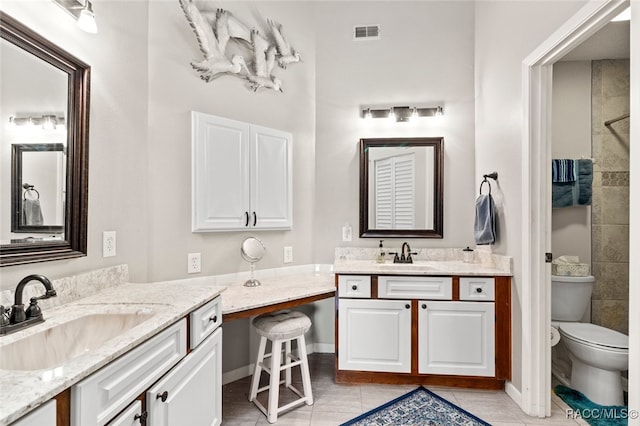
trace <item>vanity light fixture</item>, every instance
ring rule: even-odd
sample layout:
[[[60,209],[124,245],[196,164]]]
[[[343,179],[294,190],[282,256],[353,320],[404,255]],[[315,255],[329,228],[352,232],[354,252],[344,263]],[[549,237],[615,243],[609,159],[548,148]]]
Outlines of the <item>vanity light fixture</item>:
[[[77,24],[79,28],[88,33],[94,34],[97,33],[97,26],[91,2],[90,0],[52,0],[58,5],[66,11],[77,20]]]
[[[58,117],[55,115],[44,115],[40,117],[28,116],[30,117],[17,117],[9,116],[9,124],[15,126],[41,126],[45,130],[55,130],[59,126],[64,126],[65,121],[64,117]]]
[[[373,118],[387,118],[399,122],[407,122],[414,118],[425,117],[439,116],[443,115],[443,110],[442,106],[430,107],[408,106],[375,107],[367,106],[361,108],[361,117],[366,119]]]

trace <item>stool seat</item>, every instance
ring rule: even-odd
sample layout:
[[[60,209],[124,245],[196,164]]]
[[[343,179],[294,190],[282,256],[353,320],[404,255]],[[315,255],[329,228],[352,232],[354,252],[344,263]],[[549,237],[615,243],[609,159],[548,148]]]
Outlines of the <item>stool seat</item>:
[[[279,311],[277,312],[264,314],[253,319],[253,325],[261,336],[265,337],[270,340],[282,340],[291,339],[304,334],[311,328],[311,320],[303,313],[295,311]]]
[[[265,415],[269,423],[276,423],[278,414],[302,404],[313,405],[313,400],[304,334],[311,328],[311,320],[302,312],[284,310],[272,313],[266,313],[255,318],[252,323],[254,327],[261,337],[258,351],[258,355],[252,380],[249,398]],[[301,398],[280,407],[278,406],[279,388],[282,383]],[[303,393],[292,384],[291,373],[292,367],[300,366],[303,389]],[[264,391],[268,391],[268,402],[266,407],[258,401],[257,395]],[[270,375],[269,384],[263,387],[259,387],[260,378],[263,371]],[[271,341],[271,353],[265,353],[267,341]],[[292,343],[295,339],[297,346],[297,356],[292,351]],[[282,370],[285,372],[285,380],[280,379]],[[265,358],[270,358],[270,362],[266,362]]]

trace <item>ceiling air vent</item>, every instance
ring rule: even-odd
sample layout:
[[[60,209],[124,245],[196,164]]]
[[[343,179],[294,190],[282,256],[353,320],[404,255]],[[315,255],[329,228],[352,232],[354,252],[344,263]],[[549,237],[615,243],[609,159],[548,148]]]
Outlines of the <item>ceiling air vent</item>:
[[[364,25],[360,26],[354,26],[354,40],[369,40],[380,39],[380,25]]]

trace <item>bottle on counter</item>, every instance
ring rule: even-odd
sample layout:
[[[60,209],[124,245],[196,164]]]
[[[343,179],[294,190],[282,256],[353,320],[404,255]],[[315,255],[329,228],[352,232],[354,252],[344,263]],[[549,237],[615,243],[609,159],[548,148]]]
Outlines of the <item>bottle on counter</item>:
[[[384,263],[385,261],[385,255],[383,247],[383,240],[380,240],[379,247],[379,252],[376,258],[376,262],[379,263]]]

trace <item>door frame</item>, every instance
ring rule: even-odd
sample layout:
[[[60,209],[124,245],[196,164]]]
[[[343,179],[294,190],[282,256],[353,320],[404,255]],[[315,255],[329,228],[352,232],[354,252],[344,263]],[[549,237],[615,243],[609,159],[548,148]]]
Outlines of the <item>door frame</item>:
[[[551,131],[552,65],[604,26],[630,4],[630,0],[591,0],[530,54],[524,60],[522,66],[523,119],[522,164],[522,190],[523,198],[522,221],[523,225],[522,236],[522,372],[521,407],[528,415],[540,417],[551,416],[551,350],[549,337],[551,317],[551,297],[550,268],[545,261],[545,253],[551,252]]]

